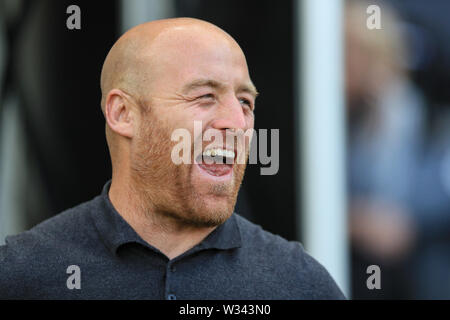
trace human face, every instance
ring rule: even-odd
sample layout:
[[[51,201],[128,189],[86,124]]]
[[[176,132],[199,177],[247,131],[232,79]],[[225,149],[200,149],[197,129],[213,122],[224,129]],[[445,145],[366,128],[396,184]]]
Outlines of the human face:
[[[132,147],[132,165],[148,200],[155,212],[169,216],[185,224],[207,227],[220,225],[232,214],[236,200],[237,194],[243,178],[246,164],[226,164],[207,166],[195,163],[199,158],[194,149],[194,141],[202,147],[202,151],[213,143],[216,147],[234,150],[236,158],[243,153],[247,160],[250,143],[249,139],[244,139],[244,143],[237,143],[237,139],[243,139],[242,132],[254,128],[254,110],[256,91],[250,79],[244,55],[237,44],[222,35],[210,34],[193,36],[191,32],[181,35],[179,29],[177,34],[166,34],[157,45],[159,50],[165,53],[160,56],[152,56],[152,79],[149,92],[144,98],[145,104],[141,119],[139,133]],[[177,165],[172,162],[171,153],[176,142],[171,141],[172,132],[180,127],[190,132],[191,140],[191,163]],[[202,142],[202,135],[207,131],[222,135],[223,144],[218,145],[216,140]],[[194,131],[194,121],[201,121],[201,132]],[[229,129],[241,131],[236,137]]]

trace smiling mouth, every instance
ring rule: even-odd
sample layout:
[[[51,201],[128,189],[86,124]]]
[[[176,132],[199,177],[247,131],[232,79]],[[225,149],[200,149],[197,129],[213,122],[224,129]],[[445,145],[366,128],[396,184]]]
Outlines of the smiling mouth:
[[[220,177],[228,175],[232,173],[236,152],[231,150],[220,148],[213,148],[204,151],[197,159],[198,166],[205,172],[211,176]]]

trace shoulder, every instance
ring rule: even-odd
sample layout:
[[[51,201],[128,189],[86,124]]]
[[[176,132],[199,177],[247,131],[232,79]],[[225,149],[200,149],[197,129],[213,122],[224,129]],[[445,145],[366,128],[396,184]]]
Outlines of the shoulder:
[[[305,250],[302,244],[296,241],[289,241],[280,236],[264,230],[261,226],[257,225],[236,214],[236,220],[239,227],[242,239],[242,249],[255,265],[262,265],[268,271],[270,271],[273,278],[291,288],[292,298],[296,299],[295,295],[297,291],[299,296],[311,299],[344,299],[344,296],[327,270],[316,260],[309,254]]]
[[[82,249],[87,242],[91,242],[95,234],[90,231],[93,227],[89,213],[95,199],[67,210],[37,225],[31,229],[16,235],[6,237],[4,245],[0,246],[0,298],[17,298],[26,297],[28,292],[38,292],[35,287],[48,285],[39,282],[54,278],[52,274],[70,263],[70,258],[82,253]],[[64,274],[65,269],[61,272]],[[45,277],[42,275],[50,275]]]
[[[63,244],[72,243],[76,240],[83,238],[86,229],[92,227],[91,218],[89,213],[99,199],[95,198],[93,200],[80,204],[72,208],[66,210],[40,223],[29,230],[16,235],[7,236],[5,240],[5,245],[8,249],[17,253],[34,250],[38,247],[47,246],[58,246]]]
[[[237,214],[236,215],[236,220],[242,239],[243,246],[259,251],[260,250],[269,253],[276,251],[282,253],[290,253],[298,251],[298,249],[302,247],[299,242],[289,241],[284,238],[280,236],[264,230],[261,226],[256,224]]]

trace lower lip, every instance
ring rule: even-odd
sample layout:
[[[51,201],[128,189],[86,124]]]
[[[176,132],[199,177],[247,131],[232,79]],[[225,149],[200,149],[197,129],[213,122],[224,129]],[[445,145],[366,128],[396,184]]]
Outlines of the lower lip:
[[[210,179],[218,181],[222,181],[230,179],[233,173],[233,165],[223,165],[228,167],[222,171],[218,174],[214,174],[210,172],[204,167],[200,164],[195,164],[195,166],[202,175]]]

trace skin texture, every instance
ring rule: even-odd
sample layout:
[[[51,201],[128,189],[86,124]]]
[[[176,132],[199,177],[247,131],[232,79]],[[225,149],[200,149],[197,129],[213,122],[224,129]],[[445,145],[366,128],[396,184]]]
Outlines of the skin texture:
[[[212,141],[202,142],[201,135],[194,136],[194,121],[202,121],[202,131],[211,130],[221,135],[225,142],[227,137],[236,140],[243,137],[233,131],[252,129],[254,124],[254,106],[257,93],[250,79],[244,54],[237,43],[225,32],[212,24],[199,20],[186,18],[153,21],[128,30],[113,46],[104,63],[101,79],[102,97],[101,105],[106,121],[106,135],[113,167],[112,181],[109,196],[114,207],[145,241],[158,249],[171,260],[197,244],[218,226],[231,216],[245,169],[246,164],[234,164],[230,177],[219,179],[206,174],[196,164],[174,164],[171,159],[171,151],[176,142],[171,140],[171,134],[175,129],[184,128],[191,132],[192,144],[198,140],[203,149]],[[237,152],[247,158],[250,140],[246,142]]]

